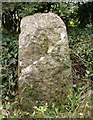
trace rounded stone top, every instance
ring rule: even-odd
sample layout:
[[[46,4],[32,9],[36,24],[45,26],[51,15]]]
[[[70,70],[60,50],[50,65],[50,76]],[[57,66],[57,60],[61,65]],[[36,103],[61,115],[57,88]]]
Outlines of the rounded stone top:
[[[61,18],[56,14],[51,12],[47,12],[49,13],[36,13],[36,14],[24,17],[21,21],[21,27],[20,25],[21,29],[25,28],[23,29],[30,28],[34,28],[39,27],[44,28],[42,27],[46,28],[48,26],[49,28],[49,25],[51,29],[51,26],[55,24],[56,25],[59,27],[63,26],[61,27],[65,29],[66,29],[65,25]]]

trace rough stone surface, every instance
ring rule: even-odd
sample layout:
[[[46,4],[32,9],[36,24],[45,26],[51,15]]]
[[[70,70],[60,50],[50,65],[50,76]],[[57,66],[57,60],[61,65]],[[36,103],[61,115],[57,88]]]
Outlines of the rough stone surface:
[[[71,63],[69,53],[68,41],[67,36],[66,28],[64,23],[59,16],[53,13],[38,13],[31,16],[27,16],[22,19],[21,24],[21,32],[19,38],[19,93],[21,97],[23,102],[23,106],[28,107],[32,105],[30,104],[42,104],[46,103],[46,102],[50,104],[54,102],[57,103],[62,103],[66,98],[70,91],[71,83]]]

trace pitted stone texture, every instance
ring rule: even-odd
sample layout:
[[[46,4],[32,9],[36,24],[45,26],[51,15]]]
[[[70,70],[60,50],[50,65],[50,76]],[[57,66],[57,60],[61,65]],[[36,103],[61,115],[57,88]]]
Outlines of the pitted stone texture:
[[[40,103],[44,103],[48,102],[50,104],[54,102],[62,103],[66,98],[69,93],[71,86],[72,83],[71,78],[71,63],[69,53],[68,41],[67,36],[66,28],[64,23],[60,18],[59,16],[53,13],[40,13],[30,16],[24,17],[21,22],[21,33],[19,37],[19,67],[20,71],[19,76],[19,86],[20,96],[25,98],[23,100],[23,105],[28,106],[32,103],[36,103],[34,104]]]

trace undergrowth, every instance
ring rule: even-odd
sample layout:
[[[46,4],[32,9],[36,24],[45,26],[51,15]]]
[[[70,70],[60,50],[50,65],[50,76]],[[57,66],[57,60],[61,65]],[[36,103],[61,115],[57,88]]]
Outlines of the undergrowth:
[[[69,102],[67,104],[60,106],[55,105],[54,103],[50,106],[46,103],[45,105],[41,106],[34,106],[32,111],[31,113],[23,111],[22,110],[20,106],[20,102],[18,98],[18,72],[18,33],[17,35],[9,34],[4,30],[4,32],[2,35],[2,54],[0,58],[2,65],[1,75],[2,83],[0,86],[0,87],[2,90],[2,103],[3,103],[0,107],[0,112],[1,112],[0,116],[1,120],[3,118],[25,118],[23,117],[30,118],[28,117],[48,118],[52,117],[53,118],[84,118],[91,117],[92,102],[91,97],[92,99],[92,95],[91,95],[93,91],[92,87],[93,75],[93,36],[92,31],[93,33],[93,28],[90,26],[86,27],[88,28],[82,29],[71,29],[71,31],[68,31],[69,47],[70,45],[71,53],[70,51],[72,63],[73,83],[73,94],[69,95],[68,98]]]

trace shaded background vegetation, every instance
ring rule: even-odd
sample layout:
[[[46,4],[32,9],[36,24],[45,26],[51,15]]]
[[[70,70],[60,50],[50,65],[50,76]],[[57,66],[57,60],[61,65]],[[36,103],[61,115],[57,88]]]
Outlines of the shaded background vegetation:
[[[53,2],[35,3],[28,3],[24,2],[26,3],[3,3],[2,6],[2,23],[3,27],[9,31],[20,32],[20,23],[21,19],[25,16],[34,14],[40,12],[40,13],[47,12],[53,12],[59,15],[64,21],[67,27],[67,28],[72,27],[79,26],[80,28],[84,27],[88,24],[92,23],[93,25],[93,2],[81,3],[83,4],[77,3],[78,4],[70,3],[57,3]]]
[[[11,101],[17,95],[18,91],[18,43],[18,38],[20,31],[20,23],[22,18],[28,15],[32,15],[36,13],[42,13],[53,12],[57,14],[62,18],[66,25],[68,34],[69,44],[71,51],[72,68],[74,84],[77,84],[77,82],[81,82],[86,79],[87,80],[93,80],[93,2],[81,3],[83,4],[77,3],[78,4],[70,3],[55,3],[51,2],[37,3],[13,3],[9,3],[5,2],[7,3],[2,3],[2,54],[0,58],[0,59],[2,65],[2,69],[1,74],[2,83],[1,87],[3,91],[2,94],[3,102],[7,101]]]

